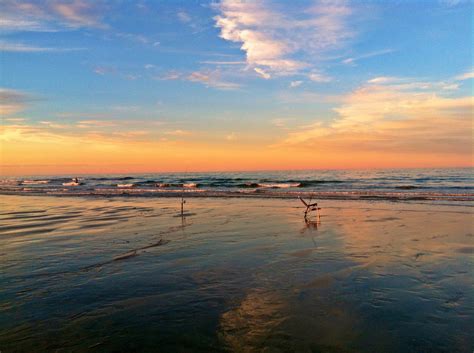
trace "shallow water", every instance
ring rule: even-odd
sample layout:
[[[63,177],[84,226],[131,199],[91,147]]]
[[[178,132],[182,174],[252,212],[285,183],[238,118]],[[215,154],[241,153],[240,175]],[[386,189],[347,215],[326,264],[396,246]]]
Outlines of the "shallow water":
[[[213,199],[190,199],[186,205],[186,218],[178,217],[179,199],[107,198],[0,196],[0,351],[8,352],[292,352],[472,352],[474,344],[471,334],[474,323],[473,263],[474,237],[471,206],[351,201],[323,201],[320,223],[305,224],[299,203],[295,200]]]

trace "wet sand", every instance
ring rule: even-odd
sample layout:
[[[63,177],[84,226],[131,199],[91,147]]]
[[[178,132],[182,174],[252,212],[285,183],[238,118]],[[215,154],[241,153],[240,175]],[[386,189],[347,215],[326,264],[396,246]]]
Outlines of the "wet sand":
[[[185,218],[179,216],[179,200],[174,198],[107,198],[0,196],[0,351],[5,352],[360,352],[472,352],[474,344],[471,334],[474,324],[473,256],[474,249],[473,208],[460,205],[357,201],[323,201],[320,223],[305,224],[302,209],[298,200],[193,198],[187,201]]]

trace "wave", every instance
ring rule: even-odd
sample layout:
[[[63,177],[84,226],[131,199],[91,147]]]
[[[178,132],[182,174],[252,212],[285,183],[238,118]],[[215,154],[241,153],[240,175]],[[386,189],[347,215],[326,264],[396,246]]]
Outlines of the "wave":
[[[24,180],[20,183],[23,185],[34,185],[47,184],[51,181],[49,180]]]
[[[117,184],[117,187],[120,188],[130,188],[135,187],[135,184],[131,183],[127,183],[129,184]]]
[[[195,188],[199,187],[199,184],[195,183],[155,183],[155,186],[159,188]]]
[[[270,188],[274,189],[285,188],[300,187],[301,185],[301,183],[264,183],[260,184],[259,182],[258,186],[264,188]]]

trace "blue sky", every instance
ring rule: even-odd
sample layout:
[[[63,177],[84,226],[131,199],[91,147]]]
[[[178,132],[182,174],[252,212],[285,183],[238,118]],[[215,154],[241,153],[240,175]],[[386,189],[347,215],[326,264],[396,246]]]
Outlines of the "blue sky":
[[[443,102],[442,115],[447,117],[444,107],[459,104],[459,109],[466,113],[472,101],[472,18],[473,2],[452,0],[438,1],[211,1],[13,1],[5,0],[0,5],[3,20],[0,24],[2,108],[3,126],[22,130],[19,135],[27,134],[25,126],[34,131],[62,136],[78,136],[77,127],[81,125],[85,136],[92,131],[108,137],[114,134],[141,131],[140,140],[163,141],[175,136],[205,143],[223,136],[229,141],[288,147],[317,138],[358,131],[354,124],[347,132],[337,128],[354,118],[343,114],[348,111],[355,115],[377,106],[377,93],[404,101],[412,94],[422,101],[432,96]],[[354,113],[352,103],[361,91],[368,106]],[[390,121],[396,114],[390,110],[387,115],[369,120],[376,133],[379,120]],[[408,121],[416,112],[408,111],[397,118]],[[322,129],[303,138],[302,133],[318,126]],[[469,153],[468,149],[457,148],[453,153]],[[432,111],[439,103],[429,107],[429,114],[438,114]],[[456,140],[456,135],[446,137]]]

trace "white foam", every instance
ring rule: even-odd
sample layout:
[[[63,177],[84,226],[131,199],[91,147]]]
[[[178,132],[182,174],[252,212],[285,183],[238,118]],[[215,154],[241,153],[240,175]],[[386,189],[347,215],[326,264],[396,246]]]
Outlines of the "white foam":
[[[63,186],[79,186],[80,184],[80,183],[72,181],[73,182],[70,182],[62,183]]]
[[[29,185],[44,184],[48,184],[49,182],[49,180],[25,180],[21,182],[23,183],[21,184],[25,185]]]
[[[274,183],[262,184],[258,183],[259,187],[270,188],[285,188],[298,187],[302,184],[298,183]]]
[[[120,188],[131,188],[135,186],[135,184],[134,184],[128,183],[130,184],[117,184],[117,187]]]

